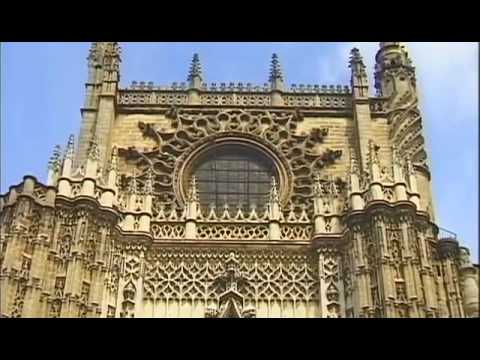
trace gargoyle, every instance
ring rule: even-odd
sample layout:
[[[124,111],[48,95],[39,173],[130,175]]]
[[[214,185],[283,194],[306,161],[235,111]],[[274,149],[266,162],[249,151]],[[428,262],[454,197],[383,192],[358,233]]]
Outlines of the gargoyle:
[[[177,117],[178,111],[177,107],[173,106],[172,106],[165,112],[165,116],[170,119],[175,119]]]
[[[118,155],[125,158],[125,159],[129,160],[138,158],[141,155],[136,147],[129,147],[127,148],[118,148]]]
[[[296,107],[294,114],[295,121],[296,120],[300,122],[303,121],[304,117],[304,116],[301,110],[297,108]]]
[[[142,134],[145,138],[147,136],[154,137],[155,137],[156,134],[154,129],[153,128],[152,124],[147,124],[143,122],[140,121],[138,124],[139,128],[142,132]]]
[[[318,128],[314,128],[313,130],[312,128],[311,136],[313,140],[317,142],[322,143],[324,138],[325,137],[327,136],[329,131],[328,128],[321,128],[323,129]]]
[[[332,164],[335,160],[339,159],[342,155],[342,150],[335,150],[327,149],[320,157],[324,165],[325,164]]]

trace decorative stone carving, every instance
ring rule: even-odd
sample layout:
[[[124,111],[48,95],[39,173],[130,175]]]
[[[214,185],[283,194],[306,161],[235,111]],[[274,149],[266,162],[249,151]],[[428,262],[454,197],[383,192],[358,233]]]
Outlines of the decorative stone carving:
[[[327,129],[316,130],[311,134],[296,135],[297,124],[298,120],[294,113],[277,113],[265,111],[250,112],[238,110],[227,110],[210,114],[201,114],[177,112],[173,115],[172,126],[174,131],[165,132],[151,124],[138,123],[144,136],[152,137],[159,145],[151,151],[143,153],[135,149],[119,149],[119,154],[135,162],[142,172],[138,177],[139,181],[144,181],[146,174],[146,169],[151,167],[154,175],[154,193],[160,202],[171,205],[180,194],[176,194],[183,185],[179,184],[175,185],[175,181],[181,177],[178,171],[192,150],[220,136],[247,137],[266,145],[279,155],[284,160],[282,165],[285,169],[293,174],[293,187],[291,197],[292,202],[299,211],[302,203],[308,203],[307,199],[312,195],[312,179],[315,172],[336,161],[342,154],[341,150],[326,149],[323,153],[316,153],[315,145],[323,141],[323,137],[327,134]],[[176,163],[172,160],[177,158]]]
[[[383,42],[377,59],[376,82],[382,96],[368,97],[368,74],[358,50],[351,51],[351,87],[296,84],[287,89],[277,56],[272,57],[270,83],[260,86],[248,83],[204,83],[198,56],[193,58],[187,84],[175,82],[164,88],[149,82],[134,82],[130,89],[118,89],[120,49],[116,43],[94,43],[89,55],[89,77],[77,153],[71,136],[62,159],[57,147],[50,162],[47,187],[29,175],[0,197],[0,317],[235,317],[478,317],[478,267],[470,262],[468,251],[460,247],[455,239],[440,239],[429,210],[433,203],[425,182],[426,157],[415,88],[415,73],[406,53],[397,42]],[[265,191],[266,205],[246,207],[229,203],[201,208],[195,179],[196,163],[226,145],[255,149],[273,166],[271,192]],[[340,161],[344,148],[349,148],[349,161]]]
[[[148,255],[144,281],[144,296],[155,301],[171,299],[195,301],[206,300],[215,301],[228,287],[231,278],[217,276],[225,273],[232,260],[229,252],[212,252],[168,250]],[[314,301],[318,295],[318,283],[315,279],[315,272],[308,259],[305,255],[295,254],[278,254],[269,252],[264,254],[244,253],[235,256],[235,274],[242,274],[235,286],[242,289],[242,294],[247,302],[282,300],[286,302],[291,301]],[[216,281],[217,286],[211,286]]]

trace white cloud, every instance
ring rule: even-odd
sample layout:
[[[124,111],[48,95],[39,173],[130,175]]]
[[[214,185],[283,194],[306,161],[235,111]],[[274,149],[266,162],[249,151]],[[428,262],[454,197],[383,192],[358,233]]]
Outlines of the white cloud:
[[[435,96],[440,97],[446,101],[439,101],[437,106],[448,107],[451,114],[459,114],[450,118],[456,123],[471,119],[471,116],[457,116],[463,113],[471,115],[478,113],[478,47],[476,43],[410,43],[409,47],[413,61],[417,68],[417,74],[420,92],[420,100],[428,101],[427,97]],[[436,91],[432,91],[434,87]]]

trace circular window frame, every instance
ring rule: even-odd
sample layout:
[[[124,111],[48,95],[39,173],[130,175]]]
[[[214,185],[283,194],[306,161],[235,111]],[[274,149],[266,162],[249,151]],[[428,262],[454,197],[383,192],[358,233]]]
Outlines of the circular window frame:
[[[222,147],[233,146],[245,147],[254,152],[259,152],[261,156],[269,160],[273,166],[278,184],[278,188],[280,204],[284,205],[288,202],[293,186],[293,172],[292,174],[287,158],[270,144],[253,135],[247,134],[215,134],[207,137],[197,143],[179,158],[173,175],[174,183],[174,191],[178,200],[182,205],[186,205],[186,195],[188,191],[189,182],[194,171],[198,166],[198,161],[205,157],[209,152],[213,152],[217,149]]]

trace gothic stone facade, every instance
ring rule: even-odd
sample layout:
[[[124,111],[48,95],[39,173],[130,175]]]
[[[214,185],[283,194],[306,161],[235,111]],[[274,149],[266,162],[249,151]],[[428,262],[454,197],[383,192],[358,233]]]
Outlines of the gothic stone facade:
[[[30,175],[0,198],[0,288],[1,292],[0,315],[6,317],[478,317],[478,268],[470,263],[468,251],[453,238],[439,238],[439,229],[435,221],[421,117],[417,104],[415,72],[405,47],[397,42],[380,42],[375,71],[376,97],[370,97],[366,70],[358,49],[350,51],[351,86],[286,86],[277,56],[273,55],[269,83],[261,87],[248,84],[204,84],[198,55],[194,56],[186,83],[161,88],[150,83],[134,83],[128,88],[119,87],[120,47],[115,43],[93,43],[88,58],[89,74],[77,148],[71,136],[64,151],[56,148],[50,162],[46,186]]]

